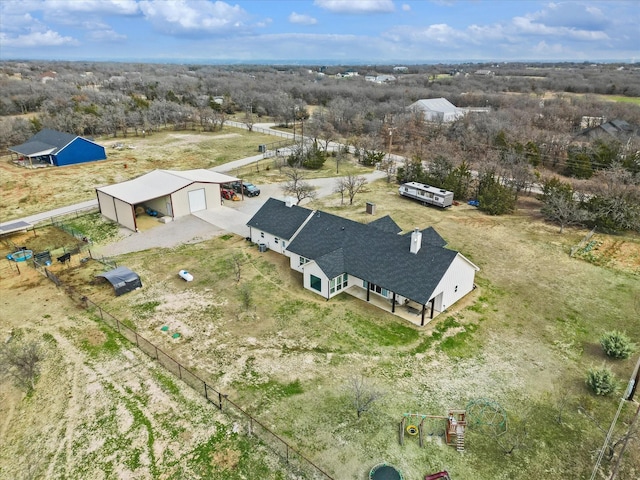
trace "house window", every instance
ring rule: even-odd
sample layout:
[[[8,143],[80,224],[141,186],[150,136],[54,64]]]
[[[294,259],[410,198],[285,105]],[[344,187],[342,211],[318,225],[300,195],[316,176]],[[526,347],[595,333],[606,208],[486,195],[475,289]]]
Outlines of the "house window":
[[[458,291],[458,287],[456,284],[454,291],[457,292]]]
[[[330,282],[330,293],[332,294],[343,289],[347,287],[348,283],[348,274],[345,273],[334,278]]]
[[[274,239],[275,244],[279,244],[279,239],[277,238]]]
[[[286,243],[284,240],[282,243],[282,247],[285,248],[286,247]]]
[[[299,259],[299,265],[301,266],[309,262],[309,259],[308,259],[304,257],[300,256]]]
[[[260,237],[263,238],[265,237],[264,232],[260,232]]]
[[[385,297],[388,297],[389,291],[386,289],[374,284],[370,283],[369,284],[369,289],[372,291]]]
[[[323,291],[322,290],[322,282],[320,278],[315,276],[316,275],[310,275],[310,287],[315,290],[319,292]]]

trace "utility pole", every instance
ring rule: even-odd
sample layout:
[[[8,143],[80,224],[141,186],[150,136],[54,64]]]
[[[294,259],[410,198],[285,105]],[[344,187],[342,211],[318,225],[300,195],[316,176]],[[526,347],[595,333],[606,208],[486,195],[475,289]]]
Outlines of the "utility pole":
[[[632,430],[634,426],[638,419],[640,412],[640,404],[639,404],[635,414],[630,424],[625,437],[623,443],[622,447],[615,464],[610,480],[615,480],[616,476],[617,476],[622,457],[626,449],[629,439],[632,435]]]

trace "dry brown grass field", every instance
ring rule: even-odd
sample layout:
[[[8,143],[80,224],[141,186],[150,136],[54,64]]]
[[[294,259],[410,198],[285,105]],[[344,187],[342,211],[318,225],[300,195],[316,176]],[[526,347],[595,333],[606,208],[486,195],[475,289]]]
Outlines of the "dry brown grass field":
[[[141,274],[144,288],[116,298],[110,285],[93,281],[103,266],[93,261],[54,266],[62,281],[99,304],[185,364],[302,451],[337,479],[364,479],[372,465],[383,461],[396,465],[409,480],[447,468],[453,479],[588,478],[637,357],[615,361],[606,358],[599,345],[600,334],[613,328],[625,331],[640,344],[640,241],[637,236],[595,236],[599,244],[588,254],[568,255],[588,231],[570,228],[563,234],[538,216],[538,200],[523,196],[516,214],[492,218],[465,204],[445,210],[424,207],[397,195],[397,186],[379,180],[351,206],[342,206],[335,196],[317,200],[312,206],[364,222],[389,214],[405,230],[432,225],[446,240],[480,267],[475,292],[421,329],[345,294],[328,302],[302,288],[300,275],[291,271],[285,258],[271,251],[263,253],[240,237],[229,235],[194,244],[122,255],[115,260]],[[16,390],[2,388],[2,437],[11,447],[0,455],[0,472],[34,472],[34,478],[90,478],[258,478],[255,472],[271,469],[265,478],[282,478],[264,452],[249,456],[240,444],[209,441],[207,468],[195,461],[198,444],[215,437],[204,420],[209,413],[224,424],[213,407],[199,406],[197,396],[102,325],[95,314],[69,303],[65,296],[31,271],[23,277],[2,269],[2,329],[14,328],[39,337],[46,333],[56,338],[34,394],[24,399]],[[499,436],[481,427],[469,427],[464,455],[442,444],[441,422],[427,422],[425,447],[411,437],[400,447],[397,428],[404,412],[443,416],[448,408],[462,408],[487,399],[507,412],[507,430]],[[584,384],[587,368],[608,364],[620,380],[617,395],[596,398]],[[351,402],[353,376],[361,376],[383,395],[359,419]],[[640,448],[637,439],[630,441],[617,478],[632,480],[640,474]],[[616,439],[623,434],[637,406],[627,402],[613,434]],[[35,466],[27,460],[32,444],[44,452]],[[607,478],[614,462],[605,459],[597,478]],[[176,276],[185,267],[196,279],[188,284]],[[227,442],[243,440],[248,425],[239,422],[240,437],[224,437]],[[364,213],[367,200],[376,203],[376,216]],[[111,439],[123,448],[120,455],[111,450]],[[191,433],[184,445],[178,445],[185,430]],[[150,431],[158,447],[149,448]],[[172,434],[175,422],[184,429]],[[79,408],[71,399],[84,398]],[[167,391],[173,394],[164,407]]]
[[[163,131],[146,137],[110,138],[101,138],[96,141],[106,148],[107,160],[63,167],[51,167],[30,169],[17,167],[5,156],[0,164],[0,179],[2,190],[0,201],[1,220],[5,221],[95,198],[95,188],[131,179],[155,169],[181,170],[203,168],[211,168],[229,161],[257,154],[258,145],[273,142],[275,137],[226,126],[222,131],[213,133]],[[113,148],[119,144],[123,145],[122,149]]]

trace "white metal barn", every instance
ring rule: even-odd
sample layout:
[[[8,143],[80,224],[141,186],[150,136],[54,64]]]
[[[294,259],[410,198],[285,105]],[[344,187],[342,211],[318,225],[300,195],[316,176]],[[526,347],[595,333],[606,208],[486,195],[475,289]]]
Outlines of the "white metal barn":
[[[157,212],[159,216],[180,217],[204,210],[215,210],[221,207],[221,198],[220,185],[240,180],[231,176],[203,169],[187,170],[188,171],[155,170],[135,179],[108,186],[96,188],[100,211],[107,218],[137,232],[136,212],[139,206]]]
[[[455,121],[465,116],[465,110],[457,107],[444,98],[436,98],[434,99],[422,99],[415,102],[408,107],[409,110],[413,112],[421,112],[424,116],[425,120],[429,122],[442,122],[446,123]]]
[[[409,182],[399,186],[399,191],[400,195],[420,201],[424,204],[428,204],[444,208],[448,207],[452,205],[454,196],[453,192],[436,187],[416,182]]]

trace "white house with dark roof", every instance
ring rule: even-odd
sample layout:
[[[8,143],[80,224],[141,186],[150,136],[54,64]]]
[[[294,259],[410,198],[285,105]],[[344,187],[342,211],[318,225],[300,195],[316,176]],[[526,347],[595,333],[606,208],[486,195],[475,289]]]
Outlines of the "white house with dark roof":
[[[286,249],[291,240],[311,216],[313,211],[303,207],[297,206],[294,198],[288,198],[284,201],[278,200],[273,198],[269,198],[256,214],[251,218],[247,224],[249,226],[251,242],[266,245],[266,247],[279,253],[286,254]]]
[[[445,248],[446,243],[432,227],[403,234],[399,226],[387,215],[368,224],[363,224],[321,211],[313,211],[270,198],[263,208],[248,222],[253,242],[274,242],[275,250],[290,257],[290,267],[303,275],[304,287],[329,300],[343,291],[378,305],[387,305],[392,314],[398,309],[409,309],[419,315],[421,325],[458,301],[474,289],[475,272],[480,269],[458,252]]]

